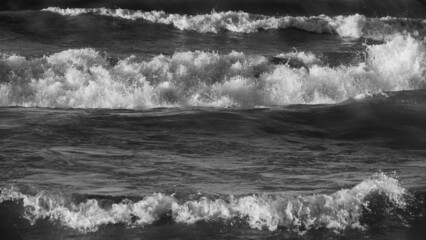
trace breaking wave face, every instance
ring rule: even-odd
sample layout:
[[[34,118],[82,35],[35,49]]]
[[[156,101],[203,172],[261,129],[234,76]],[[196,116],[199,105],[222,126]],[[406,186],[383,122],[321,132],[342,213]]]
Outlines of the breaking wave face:
[[[182,201],[177,199],[172,195],[156,193],[137,201],[125,199],[118,203],[106,204],[94,199],[88,199],[78,202],[68,201],[65,197],[46,193],[40,193],[36,195],[27,195],[11,188],[2,190],[0,197],[0,203],[6,201],[19,201],[24,206],[23,216],[33,224],[39,219],[48,219],[54,222],[58,222],[66,227],[84,232],[96,231],[101,225],[110,224],[124,224],[130,227],[143,226],[165,218],[177,223],[193,224],[200,221],[232,223],[239,222],[247,224],[254,229],[273,231],[279,229],[285,229],[295,232],[302,233],[311,229],[329,228],[336,231],[340,231],[351,228],[362,229],[368,228],[368,215],[377,215],[379,211],[389,218],[399,210],[404,210],[410,203],[411,195],[402,187],[395,178],[379,173],[365,180],[351,189],[343,189],[331,194],[320,194],[294,197],[283,194],[274,196],[260,195],[220,198],[213,199],[199,196],[195,199]]]
[[[369,18],[359,14],[344,16],[331,17],[324,15],[306,17],[302,16],[297,17],[289,16],[277,17],[251,14],[239,11],[213,12],[209,14],[193,15],[168,14],[163,11],[150,11],[150,12],[121,9],[91,8],[93,9],[76,8],[70,9],[63,9],[55,7],[50,7],[42,10],[57,13],[66,16],[76,16],[82,14],[91,14],[135,20],[141,19],[155,23],[171,25],[181,30],[189,30],[204,33],[217,33],[224,30],[233,32],[246,33],[256,32],[260,29],[268,30],[273,29],[285,29],[292,28],[315,33],[326,33],[337,34],[343,37],[358,38],[363,37],[377,39],[387,39],[396,34],[405,33],[409,33],[415,36],[426,36],[426,20],[422,19],[398,18],[393,17],[373,18]]]
[[[132,56],[114,63],[111,59],[93,49],[76,49],[64,51],[48,56],[31,60],[16,55],[0,57],[0,106],[9,106],[79,108],[119,108],[140,109],[173,106],[238,107],[248,108],[252,107],[295,104],[309,104],[336,103],[359,95],[380,93],[384,91],[395,91],[421,89],[426,85],[426,48],[423,43],[409,36],[398,36],[384,44],[366,46],[366,60],[354,65],[331,67],[321,62],[320,58],[311,53],[284,53],[276,57],[300,62],[301,66],[295,67],[285,61],[279,64],[272,63],[264,56],[233,52],[223,55],[218,53],[197,51],[191,52],[178,52],[170,56],[159,55],[148,61],[142,61]]]

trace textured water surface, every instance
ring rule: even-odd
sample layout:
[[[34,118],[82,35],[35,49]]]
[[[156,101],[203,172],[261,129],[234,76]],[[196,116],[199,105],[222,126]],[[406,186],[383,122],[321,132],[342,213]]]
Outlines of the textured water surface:
[[[0,5],[0,193],[0,239],[362,239],[423,239],[425,223],[426,163],[426,27],[425,4],[421,1],[333,1],[219,1],[124,1],[117,3],[94,1],[69,1],[6,2]]]

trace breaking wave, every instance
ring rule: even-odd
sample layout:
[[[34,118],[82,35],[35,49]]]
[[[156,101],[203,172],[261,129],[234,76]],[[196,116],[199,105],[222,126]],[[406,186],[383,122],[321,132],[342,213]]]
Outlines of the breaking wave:
[[[268,30],[273,29],[285,29],[292,28],[315,33],[326,33],[337,34],[342,37],[359,38],[361,37],[379,39],[386,39],[396,34],[405,33],[409,33],[415,36],[425,37],[426,29],[426,20],[422,19],[399,18],[393,17],[370,18],[357,14],[352,15],[331,17],[324,15],[306,17],[304,16],[285,16],[279,17],[251,14],[241,11],[213,12],[209,14],[193,15],[169,14],[162,11],[143,11],[120,9],[92,8],[87,9],[83,8],[71,8],[63,9],[55,7],[50,7],[42,10],[57,13],[66,16],[76,16],[82,14],[91,14],[135,20],[141,19],[155,23],[171,25],[181,30],[189,30],[204,33],[217,33],[224,30],[233,32],[246,33],[256,32],[260,29]]]
[[[243,196],[239,197],[231,196],[224,198],[211,198],[200,196],[196,199],[180,200],[171,195],[156,193],[137,201],[125,199],[120,202],[106,204],[100,200],[88,199],[78,202],[69,201],[63,196],[41,193],[34,195],[27,195],[11,188],[3,189],[0,196],[0,203],[6,201],[19,201],[23,206],[23,216],[33,224],[40,219],[47,219],[51,221],[58,222],[64,226],[84,232],[96,231],[101,225],[110,224],[124,224],[130,227],[144,226],[165,218],[177,223],[193,224],[200,221],[229,223],[238,222],[249,225],[253,229],[266,229],[272,231],[279,229],[285,229],[300,233],[313,229],[326,228],[341,231],[349,228],[366,229],[368,215],[378,215],[376,211],[391,215],[396,209],[404,210],[407,206],[411,195],[403,188],[395,178],[379,173],[365,180],[351,189],[343,189],[331,194],[320,194],[294,197],[283,194],[274,196],[262,195]]]
[[[145,0],[141,1],[135,0],[69,0],[65,1],[53,0],[2,0],[2,4],[0,4],[0,10],[13,11],[45,8],[49,6],[55,6],[63,8],[73,8],[78,7],[82,8],[89,7],[121,8],[147,11],[158,10],[183,14],[194,14],[207,13],[214,9],[221,11],[232,11],[241,10],[246,12],[264,14],[271,14],[310,15],[308,16],[323,14],[331,15],[361,13],[367,16],[384,16],[388,15],[397,16],[407,16],[424,17],[426,12],[426,3],[422,0],[394,0],[390,1],[376,0],[304,0],[302,1],[296,0],[211,0],[198,1],[192,0]]]
[[[218,53],[197,51],[191,52],[176,52],[171,56],[159,55],[148,61],[139,60],[134,55],[119,61],[112,59],[93,49],[71,49],[48,56],[32,59],[14,55],[0,57],[0,106],[50,107],[73,108],[119,108],[140,109],[173,106],[240,107],[246,108],[279,105],[337,103],[358,95],[379,93],[385,91],[394,91],[423,89],[426,81],[426,46],[412,37],[399,36],[383,44],[366,46],[366,60],[354,65],[331,67],[321,62],[320,58],[311,53],[286,53],[276,56],[282,61],[272,62],[267,57],[234,52],[222,55]],[[298,61],[298,65],[290,64]]]

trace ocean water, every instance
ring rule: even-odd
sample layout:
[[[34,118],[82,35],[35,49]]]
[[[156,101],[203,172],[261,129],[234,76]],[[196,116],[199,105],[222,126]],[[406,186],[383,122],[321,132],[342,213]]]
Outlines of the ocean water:
[[[351,0],[264,0],[102,1],[4,0],[0,6],[0,239],[346,239],[424,239],[426,220],[426,2],[418,0],[373,1]]]

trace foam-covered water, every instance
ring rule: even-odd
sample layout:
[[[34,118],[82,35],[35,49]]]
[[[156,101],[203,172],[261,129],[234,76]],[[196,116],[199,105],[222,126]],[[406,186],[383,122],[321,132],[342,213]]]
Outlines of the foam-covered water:
[[[192,14],[207,13],[214,9],[221,11],[236,11],[240,10],[251,13],[266,14],[313,15],[325,14],[332,15],[358,13],[370,16],[384,16],[388,15],[405,16],[425,17],[426,7],[422,0],[396,0],[392,1],[372,0],[368,1],[350,0],[307,0],[303,1],[291,0],[254,0],[250,1],[242,0],[208,0],[204,1],[192,0],[123,0],[119,1],[111,0],[100,1],[98,0],[86,0],[88,1],[74,0],[63,1],[57,0],[21,0],[18,2],[11,0],[5,0],[4,4],[0,5],[0,10],[14,10],[39,9],[53,6],[63,8],[78,7],[91,8],[96,7],[133,9],[146,11],[157,10],[161,10],[167,12],[174,12],[182,14]]]
[[[405,209],[407,204],[406,200],[409,196],[405,189],[399,185],[398,180],[382,173],[376,174],[350,189],[343,189],[331,194],[322,194],[307,196],[293,196],[279,195],[275,196],[259,195],[237,197],[231,196],[224,199],[209,199],[203,196],[197,200],[179,201],[173,196],[157,193],[145,197],[141,200],[135,202],[127,199],[105,206],[101,206],[99,200],[91,199],[78,203],[70,202],[60,196],[51,195],[47,193],[39,193],[34,196],[24,194],[11,188],[2,190],[0,197],[0,203],[6,201],[17,201],[24,206],[24,217],[33,224],[39,219],[46,218],[53,222],[58,221],[61,225],[84,232],[91,231],[97,231],[100,225],[122,223],[130,227],[142,226],[159,220],[163,218],[170,218],[177,223],[194,224],[200,221],[222,221],[230,224],[234,221],[241,221],[256,229],[274,231],[278,228],[284,228],[301,233],[310,229],[329,228],[339,231],[348,228],[364,229],[369,226],[361,223],[362,215],[377,209],[369,209],[369,202],[385,200],[386,204],[383,208]]]
[[[108,1],[4,0],[0,5],[0,239],[348,239],[423,239],[425,234],[426,146],[426,4],[417,0],[377,1],[295,0],[256,0]]]
[[[172,25],[181,30],[190,30],[205,33],[211,32],[214,33],[225,30],[235,32],[248,33],[255,32],[261,29],[265,30],[293,28],[310,32],[319,33],[326,33],[337,34],[342,37],[358,38],[363,37],[382,39],[403,32],[410,33],[415,35],[424,34],[426,23],[424,19],[397,18],[393,17],[370,18],[357,14],[352,15],[331,17],[324,15],[306,17],[302,16],[295,17],[291,16],[278,17],[270,16],[255,15],[244,12],[213,12],[210,14],[194,15],[167,14],[163,11],[153,11],[149,12],[125,10],[126,9],[107,9],[103,8],[85,9],[63,9],[55,7],[51,7],[42,10],[52,12],[67,16],[76,16],[82,14],[92,14],[122,18],[132,20],[136,20],[140,19],[156,23]]]
[[[284,61],[280,64],[272,64],[266,57],[235,52],[224,54],[200,51],[175,53],[171,56],[159,55],[148,61],[138,60],[134,55],[120,60],[113,65],[95,49],[76,49],[65,51],[41,58],[29,59],[19,56],[3,56],[0,63],[2,67],[0,93],[0,105],[5,106],[62,107],[85,108],[147,108],[169,106],[194,106],[239,107],[247,108],[259,106],[302,104],[337,103],[362,94],[375,94],[380,92],[422,89],[425,85],[426,61],[426,49],[423,43],[409,36],[399,36],[382,44],[368,46],[365,53],[366,59],[354,65],[330,67],[313,54],[301,52],[279,54],[278,58],[294,59],[303,63],[303,67],[293,67]]]

